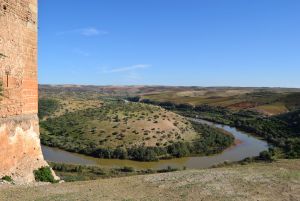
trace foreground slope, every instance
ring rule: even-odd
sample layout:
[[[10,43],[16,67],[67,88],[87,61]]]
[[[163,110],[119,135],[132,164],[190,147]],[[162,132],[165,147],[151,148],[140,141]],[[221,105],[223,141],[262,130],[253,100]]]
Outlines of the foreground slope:
[[[178,172],[121,178],[82,182],[58,184],[46,186],[24,187],[14,187],[0,186],[0,200],[10,201],[25,200],[41,200],[45,201],[50,200],[118,200],[122,201],[129,200],[202,200],[208,201],[213,200],[256,200],[268,200],[277,201],[288,200],[292,201],[300,200],[300,160],[281,160],[271,164],[253,164],[241,166],[223,167],[223,168],[199,170],[190,170]]]

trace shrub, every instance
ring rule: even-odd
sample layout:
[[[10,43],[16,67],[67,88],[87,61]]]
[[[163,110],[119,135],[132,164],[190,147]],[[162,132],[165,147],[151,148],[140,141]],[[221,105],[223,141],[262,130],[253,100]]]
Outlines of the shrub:
[[[132,167],[128,167],[126,166],[124,167],[120,169],[118,169],[122,172],[133,172],[136,170]]]
[[[177,168],[173,168],[170,166],[167,167],[167,168],[156,171],[159,173],[171,172],[178,171],[178,169]]]
[[[50,167],[43,167],[39,168],[40,169],[34,171],[35,180],[37,181],[44,182],[49,182],[54,183],[55,181],[54,177],[51,171]]]
[[[114,150],[113,154],[114,158],[123,159],[124,159],[128,158],[128,154],[126,149],[125,149],[118,148]]]
[[[270,151],[262,151],[259,156],[259,158],[260,160],[269,161],[269,162],[274,161],[274,157],[272,152]]]
[[[12,182],[13,180],[11,177],[6,175],[7,176],[2,177],[1,179],[8,182]]]

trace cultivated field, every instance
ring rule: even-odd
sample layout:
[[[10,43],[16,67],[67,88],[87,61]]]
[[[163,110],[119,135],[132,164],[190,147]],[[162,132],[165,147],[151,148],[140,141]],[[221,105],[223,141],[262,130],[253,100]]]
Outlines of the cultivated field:
[[[215,90],[207,89],[197,91],[193,91],[175,92],[174,91],[161,93],[145,94],[141,96],[142,100],[150,100],[158,102],[171,102],[177,104],[187,104],[195,106],[203,105],[218,106],[233,110],[239,110],[244,109],[256,111],[266,115],[276,115],[280,114],[285,113],[299,106],[300,94],[299,92],[294,92],[271,89],[267,90],[255,89],[227,89],[213,89]]]

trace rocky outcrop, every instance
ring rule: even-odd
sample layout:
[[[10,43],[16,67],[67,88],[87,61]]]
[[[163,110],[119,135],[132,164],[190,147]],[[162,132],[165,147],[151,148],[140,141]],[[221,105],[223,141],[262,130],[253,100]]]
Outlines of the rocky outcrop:
[[[18,116],[4,119],[0,120],[0,146],[1,150],[0,161],[0,177],[7,175],[11,176],[15,182],[20,183],[26,183],[34,181],[33,171],[40,167],[49,165],[44,161],[41,149],[39,135],[39,128],[38,119],[37,115],[21,115],[23,116]]]

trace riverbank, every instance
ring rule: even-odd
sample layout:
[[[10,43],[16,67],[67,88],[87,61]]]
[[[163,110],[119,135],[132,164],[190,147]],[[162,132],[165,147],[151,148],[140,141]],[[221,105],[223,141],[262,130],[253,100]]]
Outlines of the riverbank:
[[[295,201],[300,199],[300,160],[280,160],[273,163],[255,163],[247,165],[235,165],[227,167],[199,170],[190,170],[168,173],[110,179],[83,182],[79,182],[49,185],[45,189],[45,186],[0,186],[0,201],[24,201],[41,200],[45,201],[60,200],[83,200],[87,201],[98,200],[114,200],[121,201],[128,200],[132,201],[139,200],[159,200],[163,201],[168,200],[195,200],[216,201],[233,200],[250,201],[254,200],[277,201],[288,200]]]
[[[202,156],[190,157],[178,158],[166,160],[161,160],[157,162],[141,162],[129,160],[107,159],[103,159],[95,158],[79,154],[72,153],[61,150],[56,148],[52,148],[44,146],[42,147],[44,156],[46,160],[55,162],[60,163],[70,163],[84,165],[98,165],[103,167],[114,168],[121,168],[125,166],[134,168],[138,170],[143,169],[163,169],[169,166],[173,168],[183,169],[184,167],[192,169],[206,168],[222,163],[226,161],[234,162],[242,160],[248,157],[253,157],[258,156],[260,152],[268,150],[268,144],[264,141],[256,138],[246,133],[232,127],[201,120],[198,120],[202,123],[212,125],[225,131],[232,134],[236,140],[243,142],[225,150],[220,154],[209,156]]]

